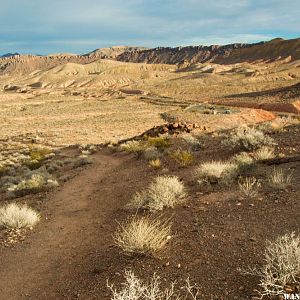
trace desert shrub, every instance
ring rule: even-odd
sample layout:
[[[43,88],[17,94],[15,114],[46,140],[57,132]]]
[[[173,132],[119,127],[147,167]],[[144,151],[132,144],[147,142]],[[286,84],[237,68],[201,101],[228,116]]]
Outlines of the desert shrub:
[[[59,160],[54,160],[56,161],[52,161],[46,164],[45,163],[45,167],[47,171],[47,172],[51,173],[51,174],[57,171],[61,168],[63,167],[64,163],[63,161]]]
[[[143,140],[136,140],[128,141],[120,145],[120,149],[127,152],[132,153],[136,153],[139,155],[143,154],[145,158],[149,160],[152,159],[159,158],[161,155],[162,150],[170,146],[170,142],[168,138],[166,137],[147,137]]]
[[[210,162],[204,163],[199,166],[196,170],[196,176],[200,184],[203,183],[208,183],[212,184],[217,183],[227,183],[231,181],[232,179],[236,177],[238,168],[237,165],[231,162],[212,161]]]
[[[10,203],[0,208],[0,226],[7,228],[21,228],[32,227],[40,220],[40,216],[37,212],[30,208],[26,205],[21,205],[14,203]]]
[[[158,157],[157,159],[150,160],[149,163],[150,166],[156,169],[159,169],[161,166],[161,161]]]
[[[253,198],[257,196],[259,188],[261,187],[261,184],[259,180],[258,180],[254,177],[247,177],[243,179],[240,179],[239,182],[239,189],[243,196],[247,198]]]
[[[163,120],[167,121],[169,123],[179,122],[178,117],[175,116],[170,113],[164,112],[159,115],[161,116]]]
[[[5,166],[1,166],[0,164],[0,177],[5,175],[9,169],[9,167]]]
[[[273,144],[273,140],[268,136],[267,136],[261,131],[257,130],[257,129],[246,126],[242,126],[234,130],[234,132],[223,141],[223,144],[233,148],[239,148],[248,151],[254,150],[260,148],[265,145],[268,145]]]
[[[131,271],[127,270],[125,273],[125,283],[122,283],[122,288],[118,290],[113,285],[107,284],[107,286],[111,292],[112,296],[111,300],[175,300],[186,299],[197,300],[199,293],[195,286],[190,284],[189,280],[186,281],[186,285],[180,288],[181,295],[175,292],[175,283],[171,282],[169,287],[165,289],[162,288],[161,285],[160,277],[154,274],[149,281],[145,283],[140,279]]]
[[[94,161],[90,158],[86,156],[82,155],[76,158],[72,161],[72,168],[78,168],[88,164],[92,164],[93,162]]]
[[[278,237],[275,241],[267,241],[266,248],[264,254],[264,265],[258,269],[253,269],[249,272],[254,275],[258,275],[260,278],[260,291],[261,296],[279,296],[285,294],[296,293],[299,284],[300,264],[300,236],[293,233]]]
[[[140,192],[136,193],[131,201],[128,206],[130,208],[140,208],[152,210],[161,210],[166,207],[173,207],[182,201],[185,194],[185,188],[183,183],[179,181],[178,177],[174,176],[158,176],[149,186],[148,188]]]
[[[31,159],[31,160],[35,160],[39,161],[45,159],[51,152],[52,151],[46,148],[38,148],[36,149],[32,149],[29,154],[29,155]]]
[[[28,156],[29,156],[29,158],[24,160],[23,164],[31,169],[35,169],[39,168],[42,164],[43,161],[51,154],[51,150],[50,150],[46,148],[33,148],[35,149],[31,149]]]
[[[83,145],[79,145],[79,149],[83,155],[89,155],[95,153],[97,150],[97,146],[92,144],[81,144]]]
[[[143,155],[145,159],[150,161],[151,160],[155,160],[161,157],[162,155],[158,150],[156,147],[149,147],[144,150]]]
[[[136,153],[144,151],[146,147],[145,143],[143,141],[131,140],[132,141],[128,141],[120,145],[120,149],[123,151],[125,151],[131,153]]]
[[[257,128],[265,133],[272,134],[274,134],[280,132],[284,130],[286,123],[285,125],[284,119],[281,118],[274,121],[268,122],[263,123]]]
[[[236,155],[232,158],[232,162],[237,165],[238,171],[239,174],[243,174],[249,171],[253,168],[255,164],[254,160],[249,154],[245,152],[242,152]]]
[[[128,220],[119,226],[114,236],[114,240],[117,246],[119,246],[125,253],[130,254],[140,254],[149,255],[153,254],[158,251],[163,249],[166,245],[170,236],[171,232],[171,223],[168,221],[163,221],[159,219],[155,219],[148,217],[142,217],[138,218],[136,217]]]
[[[257,160],[259,161],[264,160],[271,159],[275,157],[274,151],[274,147],[273,147],[264,146],[259,149],[255,151],[253,155],[256,161]]]
[[[81,154],[84,156],[88,156],[92,154],[91,153],[89,150],[81,150]]]
[[[289,173],[285,172],[280,168],[274,168],[272,172],[268,178],[269,184],[273,189],[280,190],[284,190],[291,184],[292,178],[292,173]]]
[[[182,138],[185,140],[185,141],[189,146],[191,150],[196,151],[200,150],[203,146],[199,139],[191,135],[187,135]]]
[[[170,157],[174,159],[176,161],[182,166],[186,166],[190,165],[193,161],[194,160],[194,156],[190,151],[184,150],[177,150],[175,151],[170,153]]]
[[[12,184],[8,185],[7,190],[7,191],[12,193],[17,196],[23,196],[27,194],[40,192],[41,191],[48,188],[55,187],[59,185],[57,181],[53,178],[46,172],[35,172],[30,174],[27,178],[23,179],[19,182],[16,184]]]
[[[150,147],[155,147],[162,150],[169,147],[171,145],[170,143],[170,139],[167,137],[159,136],[161,137],[148,137],[147,141],[147,145]]]

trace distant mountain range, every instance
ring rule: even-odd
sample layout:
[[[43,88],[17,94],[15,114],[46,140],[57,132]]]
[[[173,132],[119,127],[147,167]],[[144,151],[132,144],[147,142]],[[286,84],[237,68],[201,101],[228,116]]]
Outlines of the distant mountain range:
[[[45,56],[33,55],[23,55],[8,53],[0,57],[0,74],[23,74],[30,73],[36,70],[43,70],[67,63],[73,63],[84,64],[93,62],[102,59],[108,59],[126,62],[171,64],[182,65],[189,65],[197,63],[212,62],[220,64],[229,64],[243,62],[265,61],[265,62],[283,59],[294,60],[300,59],[300,38],[287,40],[278,38],[267,42],[263,42],[252,44],[233,44],[225,45],[174,47],[176,48],[166,47],[161,47],[149,49],[142,47],[116,46],[109,48],[103,48],[97,49],[89,53],[80,55],[74,54],[54,54]]]
[[[0,59],[1,58],[13,57],[21,54],[18,53],[7,53],[3,55],[0,55]]]

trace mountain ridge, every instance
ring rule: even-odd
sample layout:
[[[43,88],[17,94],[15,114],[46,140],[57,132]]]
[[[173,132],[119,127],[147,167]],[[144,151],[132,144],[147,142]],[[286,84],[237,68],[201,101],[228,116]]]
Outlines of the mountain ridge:
[[[0,75],[13,74],[21,75],[30,73],[37,70],[45,70],[67,63],[73,63],[84,64],[91,63],[100,59],[110,59],[125,62],[141,63],[160,64],[187,65],[199,63],[211,62],[221,64],[230,64],[244,62],[265,61],[265,62],[288,58],[292,60],[300,59],[300,38],[287,40],[277,38],[269,41],[250,44],[241,43],[237,43],[225,45],[197,46],[162,47],[150,48],[131,46],[115,46],[108,48],[100,48],[85,54],[66,54],[60,53],[43,56],[35,55],[23,55],[16,53],[4,57],[0,57]]]

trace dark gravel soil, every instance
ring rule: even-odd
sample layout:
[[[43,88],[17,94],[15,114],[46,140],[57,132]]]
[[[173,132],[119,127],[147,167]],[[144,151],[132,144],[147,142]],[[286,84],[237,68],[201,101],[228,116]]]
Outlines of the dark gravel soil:
[[[194,174],[195,166],[203,161],[228,159],[237,152],[222,146],[220,136],[206,135],[203,139],[203,148],[195,152],[195,160],[191,166],[182,168],[166,154],[162,160],[164,166],[158,170],[151,168],[144,159],[128,154],[103,149],[93,155],[94,164],[83,167],[82,171],[55,190],[18,199],[17,201],[26,201],[41,210],[42,220],[34,229],[26,233],[25,239],[10,246],[0,248],[0,299],[98,299],[102,300],[111,299],[110,293],[106,286],[108,280],[118,286],[123,280],[124,270],[131,269],[145,281],[156,272],[162,279],[163,285],[175,280],[180,287],[188,277],[199,286],[200,299],[251,299],[255,294],[254,290],[258,288],[259,278],[243,274],[242,270],[263,264],[263,252],[266,239],[273,239],[280,235],[294,231],[299,233],[300,217],[300,162],[285,163],[278,166],[289,172],[293,171],[293,183],[286,191],[275,191],[269,188],[266,177],[274,167],[260,163],[252,173],[262,180],[262,187],[257,199],[243,199],[239,193],[237,182],[222,187],[203,188],[195,182]],[[162,214],[163,218],[173,218],[172,236],[166,250],[153,257],[128,256],[121,252],[114,244],[112,236],[120,222],[133,214],[123,208],[134,193],[146,187],[157,174],[169,174],[176,175],[185,183],[188,193],[186,201],[174,209],[166,209]],[[300,155],[300,126],[294,126],[273,136],[277,143],[276,151],[287,156]],[[185,146],[182,141],[175,141],[171,149]]]

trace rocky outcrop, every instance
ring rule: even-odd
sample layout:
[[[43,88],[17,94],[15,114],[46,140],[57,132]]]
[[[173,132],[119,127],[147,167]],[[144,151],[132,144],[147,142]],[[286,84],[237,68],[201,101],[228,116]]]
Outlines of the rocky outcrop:
[[[160,64],[158,63],[171,64],[182,64],[185,62],[193,63],[210,61],[215,59],[220,56],[223,57],[229,56],[234,49],[238,49],[246,47],[251,47],[251,44],[232,44],[228,45],[222,46],[217,45],[207,46],[193,46],[170,48],[172,47],[159,47],[151,49],[133,51],[120,54],[117,58],[117,60],[128,62],[147,63],[153,63]]]
[[[185,64],[202,63],[210,61],[221,64],[228,64],[244,62],[252,62],[261,60],[266,61],[271,61],[288,58],[292,60],[300,59],[300,39],[287,40],[279,39],[275,39],[268,42],[262,42],[254,44],[233,44],[222,46],[215,45],[211,46],[194,46],[170,48],[171,47],[160,47],[152,49],[127,52],[120,54],[117,58],[117,60],[128,62],[134,62],[174,64],[180,64],[184,66]]]
[[[142,136],[155,137],[160,135],[161,134],[165,134],[176,135],[182,133],[189,133],[196,129],[205,131],[206,127],[205,126],[201,126],[196,123],[182,122],[171,122],[173,123],[169,123],[162,125],[153,127],[142,134]]]
[[[89,53],[82,55],[85,57],[93,58],[98,59],[115,59],[120,55],[126,52],[130,52],[141,51],[148,49],[144,47],[119,46],[112,46],[114,47],[107,48],[103,48],[97,49]]]

